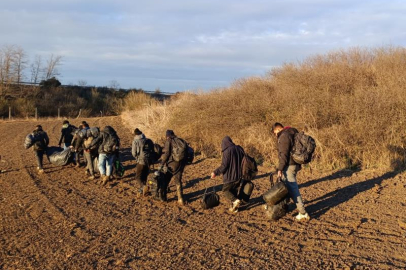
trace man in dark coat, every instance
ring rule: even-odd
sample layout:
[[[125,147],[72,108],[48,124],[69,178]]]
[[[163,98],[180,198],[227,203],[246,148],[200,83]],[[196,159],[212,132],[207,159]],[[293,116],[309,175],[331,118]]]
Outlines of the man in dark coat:
[[[211,178],[214,178],[218,175],[223,174],[223,186],[222,190],[226,198],[230,200],[232,204],[231,208],[229,208],[229,212],[233,213],[237,213],[241,202],[237,197],[238,191],[240,185],[242,174],[242,170],[241,166],[244,155],[242,148],[234,144],[229,136],[223,138],[221,145],[222,153],[222,159],[221,166],[219,167],[211,174]]]
[[[294,135],[299,132],[294,128],[289,127],[285,127],[281,124],[277,122],[272,127],[272,131],[277,138],[278,153],[279,163],[277,170],[278,177],[279,177],[285,180],[289,193],[296,205],[300,213],[295,217],[298,221],[311,219],[305,209],[303,201],[301,196],[299,190],[296,177],[297,173],[301,168],[301,165],[296,163],[291,156],[291,151],[294,144]]]
[[[63,145],[64,150],[68,148],[71,144],[73,137],[73,133],[75,130],[77,128],[71,125],[70,124],[68,120],[64,120],[63,123],[61,131],[61,136],[58,144],[61,148],[62,143]]]
[[[150,156],[154,146],[151,140],[146,138],[144,134],[137,127],[134,131],[134,137],[132,145],[132,155],[136,161],[136,172],[135,179],[140,188],[140,193],[146,196],[148,192],[148,187],[146,184],[147,180],[150,170],[149,171],[150,160]]]
[[[167,188],[173,176],[177,189],[178,202],[180,205],[184,205],[183,194],[182,181],[182,177],[184,169],[186,164],[186,160],[175,161],[172,155],[175,142],[174,140],[178,139],[172,130],[166,130],[166,141],[164,146],[161,164],[161,168],[167,168],[165,185],[162,189],[164,193],[162,197],[166,199]]]
[[[35,139],[35,142],[33,146],[33,150],[34,150],[37,161],[38,166],[37,168],[39,172],[40,173],[44,173],[43,166],[43,156],[49,144],[49,139],[47,133],[43,130],[41,125],[37,125],[34,131],[33,130],[33,135]]]

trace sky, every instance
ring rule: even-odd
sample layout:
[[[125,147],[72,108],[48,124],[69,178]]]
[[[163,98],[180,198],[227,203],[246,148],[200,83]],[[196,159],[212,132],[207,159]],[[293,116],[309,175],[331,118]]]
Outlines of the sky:
[[[191,90],[207,90],[227,86],[237,79],[253,76],[263,76],[273,68],[288,62],[297,62],[316,54],[354,47],[406,46],[406,0],[309,0],[305,1],[293,0],[160,0],[137,1],[133,0],[1,0],[0,11],[0,46],[17,45],[24,49],[31,63],[38,54],[45,60],[53,54],[62,56],[62,63],[59,67],[60,81],[64,84],[77,84],[81,81],[94,86],[109,86],[115,82],[122,88],[140,88],[151,91],[158,89],[164,92],[173,92]]]

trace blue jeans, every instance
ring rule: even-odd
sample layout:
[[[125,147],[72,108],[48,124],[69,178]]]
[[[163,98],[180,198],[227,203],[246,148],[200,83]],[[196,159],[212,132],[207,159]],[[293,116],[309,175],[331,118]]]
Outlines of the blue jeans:
[[[301,214],[305,214],[306,212],[302,198],[300,193],[299,190],[297,182],[296,177],[297,172],[300,170],[300,165],[289,165],[288,167],[283,170],[283,176],[289,192],[289,194],[293,200],[297,207],[297,208]]]
[[[98,159],[99,165],[98,163],[100,174],[103,175],[110,176],[112,172],[113,167],[114,155],[115,154],[99,154],[99,161]]]

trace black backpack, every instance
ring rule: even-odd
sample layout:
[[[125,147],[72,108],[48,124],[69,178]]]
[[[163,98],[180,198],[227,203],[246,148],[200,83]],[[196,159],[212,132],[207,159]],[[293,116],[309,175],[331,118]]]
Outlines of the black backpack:
[[[147,138],[144,142],[144,143],[142,147],[142,153],[140,153],[140,158],[145,160],[149,162],[147,163],[152,163],[154,158],[154,144],[152,140]]]
[[[294,161],[299,164],[305,164],[309,163],[312,159],[312,156],[315,150],[316,146],[315,140],[310,136],[305,134],[303,133],[305,132],[299,132],[294,135],[294,141],[291,153],[291,156]]]
[[[172,140],[172,157],[174,161],[179,162],[185,160],[187,157],[188,147],[187,143],[183,139],[176,137],[175,136]]]
[[[119,140],[117,135],[116,134],[104,133],[106,134],[106,138],[105,141],[102,146],[102,151],[108,154],[111,154],[115,152],[119,145]]]
[[[242,147],[240,146],[239,148],[244,152],[244,156],[241,164],[242,174],[242,178],[245,180],[250,181],[257,175],[258,171],[257,164],[254,158],[245,153]]]

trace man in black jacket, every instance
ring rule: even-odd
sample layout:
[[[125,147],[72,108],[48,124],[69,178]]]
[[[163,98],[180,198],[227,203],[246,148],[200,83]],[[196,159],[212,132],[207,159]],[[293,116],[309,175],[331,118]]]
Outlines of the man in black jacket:
[[[37,161],[38,166],[37,168],[39,172],[40,173],[44,173],[43,166],[43,156],[46,151],[47,148],[49,143],[49,139],[47,133],[43,130],[41,125],[37,125],[34,131],[33,130],[33,135],[35,139],[35,142],[33,146],[33,150],[34,150]]]
[[[134,131],[134,137],[132,145],[132,150],[131,152],[136,161],[136,172],[135,179],[140,188],[140,194],[142,193],[145,197],[148,192],[148,185],[146,185],[147,179],[150,172],[149,167],[151,154],[154,148],[154,146],[151,140],[146,138],[144,134],[137,127]]]
[[[70,124],[68,120],[64,120],[63,123],[63,125],[61,131],[61,136],[58,144],[61,148],[62,142],[64,150],[68,148],[71,144],[73,137],[73,132],[77,128],[71,125]]]
[[[186,164],[186,160],[175,161],[172,155],[175,144],[174,140],[178,139],[172,130],[166,130],[166,141],[164,146],[160,171],[163,167],[167,167],[167,171],[165,175],[166,180],[165,185],[162,189],[164,193],[162,197],[166,199],[167,188],[173,176],[177,189],[178,202],[180,205],[184,205],[183,194],[182,181],[182,177],[184,169]]]
[[[294,144],[294,135],[299,132],[294,128],[289,127],[285,127],[280,123],[276,122],[272,127],[272,131],[277,138],[278,152],[279,164],[277,170],[278,177],[286,180],[286,183],[289,193],[297,207],[300,213],[296,217],[297,221],[306,220],[311,219],[305,209],[303,201],[301,196],[299,190],[296,177],[297,172],[301,169],[301,165],[296,163],[291,157],[291,151]]]
[[[241,202],[237,197],[238,191],[240,185],[242,174],[242,170],[241,166],[244,155],[242,148],[234,144],[229,136],[223,138],[221,145],[222,151],[222,159],[221,166],[216,169],[211,175],[211,178],[214,178],[218,175],[223,174],[223,187],[222,189],[226,198],[228,198],[232,204],[230,209],[229,207],[229,212],[234,213],[238,213],[238,208]]]

